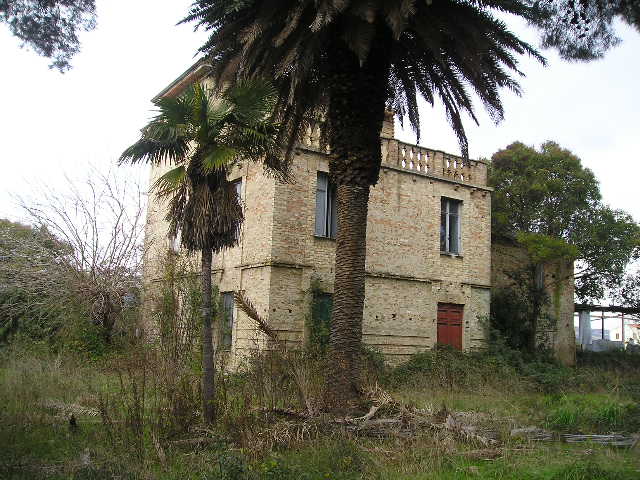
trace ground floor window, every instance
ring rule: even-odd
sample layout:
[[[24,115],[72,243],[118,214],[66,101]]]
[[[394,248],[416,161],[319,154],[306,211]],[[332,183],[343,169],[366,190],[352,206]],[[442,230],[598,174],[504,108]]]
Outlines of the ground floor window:
[[[222,313],[223,313],[221,325],[220,348],[223,350],[230,350],[233,342],[233,331],[235,311],[234,306],[234,292],[224,292],[222,295]]]
[[[325,351],[328,345],[330,330],[330,323],[333,304],[333,295],[328,293],[316,292],[313,297],[311,321],[309,327],[309,343],[312,348],[317,348],[321,351]]]

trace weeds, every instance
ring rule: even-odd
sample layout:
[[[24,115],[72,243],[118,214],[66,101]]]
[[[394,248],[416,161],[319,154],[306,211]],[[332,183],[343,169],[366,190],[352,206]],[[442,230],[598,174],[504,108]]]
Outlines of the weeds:
[[[636,402],[620,400],[603,394],[563,394],[561,395],[548,395],[542,398],[542,403],[547,414],[545,420],[548,427],[554,429],[575,432],[579,431],[595,433],[606,433],[614,431],[635,431],[640,425],[640,407]]]
[[[584,463],[575,463],[562,468],[552,476],[550,480],[622,480],[631,479],[631,476],[623,472],[611,470],[592,462],[586,462]]]
[[[381,353],[364,349],[364,386],[376,408],[360,419],[326,419],[322,414],[327,356],[319,349],[289,349],[268,326],[257,321],[257,334],[269,338],[231,370],[225,367],[226,356],[220,355],[216,378],[218,422],[213,426],[202,426],[200,409],[199,288],[189,265],[169,256],[164,287],[158,290],[150,322],[158,326],[147,339],[130,334],[120,349],[87,362],[87,351],[51,353],[40,348],[8,348],[0,356],[0,478],[131,479],[257,480],[456,479],[471,478],[580,480],[584,478],[626,480],[634,467],[629,463],[630,453],[611,453],[596,445],[598,461],[591,457],[576,463],[577,446],[571,452],[545,450],[554,460],[549,464],[532,460],[534,454],[547,447],[509,440],[511,427],[535,424],[556,430],[591,433],[640,429],[640,411],[635,393],[640,381],[636,359],[610,354],[601,365],[593,354],[580,356],[580,368],[564,368],[544,359],[527,359],[506,348],[466,353],[440,347],[414,355],[405,363],[394,368],[385,365]],[[492,462],[477,462],[468,449],[491,450]],[[259,318],[247,297],[242,298],[246,311]],[[614,457],[621,469],[612,471],[605,463]],[[491,438],[490,444],[476,441]]]

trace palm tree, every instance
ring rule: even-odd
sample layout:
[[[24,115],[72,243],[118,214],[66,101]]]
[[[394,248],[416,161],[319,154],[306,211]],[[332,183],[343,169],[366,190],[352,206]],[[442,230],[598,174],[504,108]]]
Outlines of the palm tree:
[[[203,415],[206,422],[211,423],[215,420],[214,389],[214,368],[211,317],[212,313],[212,287],[211,282],[212,254],[237,244],[239,229],[243,220],[243,211],[232,184],[227,179],[228,170],[241,159],[261,161],[281,177],[286,175],[286,165],[281,162],[277,142],[278,124],[272,121],[275,93],[271,84],[258,80],[239,82],[215,97],[213,91],[197,83],[192,85],[181,95],[175,98],[161,98],[156,103],[160,113],[142,130],[141,138],[122,153],[119,162],[146,162],[156,166],[168,161],[174,167],[158,179],[153,187],[160,197],[168,198],[169,206],[166,218],[169,223],[169,235],[174,237],[180,232],[181,244],[188,252],[201,252],[202,316],[203,320],[202,339],[203,374],[202,383]]]
[[[365,279],[366,233],[369,191],[378,179],[381,162],[380,133],[386,108],[391,108],[402,117],[406,116],[419,135],[418,94],[431,104],[438,98],[442,102],[465,157],[469,151],[460,115],[465,112],[476,122],[470,90],[479,98],[495,121],[499,121],[504,113],[498,91],[502,86],[519,94],[519,85],[510,75],[511,70],[518,74],[516,55],[526,53],[544,61],[533,48],[509,32],[505,24],[492,15],[496,11],[509,13],[530,20],[537,12],[524,0],[196,0],[185,22],[190,21],[213,32],[201,49],[213,61],[216,78],[234,75],[273,77],[279,92],[278,110],[288,136],[287,156],[291,155],[298,137],[310,118],[324,118],[324,136],[331,149],[329,161],[331,178],[337,186],[338,226],[333,309],[330,339],[331,365],[327,378],[329,407],[347,407],[356,403],[359,397],[359,359],[361,347]]]

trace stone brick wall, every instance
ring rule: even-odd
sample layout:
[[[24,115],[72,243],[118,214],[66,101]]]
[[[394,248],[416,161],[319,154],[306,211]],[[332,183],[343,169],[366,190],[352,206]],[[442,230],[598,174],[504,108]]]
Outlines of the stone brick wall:
[[[485,335],[478,318],[488,317],[490,298],[490,190],[484,184],[486,177],[486,165],[476,162],[479,173],[474,179],[480,184],[472,184],[451,172],[423,171],[390,165],[385,161],[379,183],[371,191],[368,226],[366,294],[363,331],[365,342],[381,350],[390,361],[398,361],[410,354],[431,346],[437,341],[437,302],[464,304],[463,345],[466,349],[481,346]],[[273,325],[295,335],[304,336],[304,320],[309,311],[311,280],[316,279],[325,292],[332,293],[335,256],[335,240],[314,236],[317,171],[329,171],[326,157],[314,144],[300,149],[293,167],[295,184],[276,184],[273,220],[273,262],[281,272],[272,278],[272,296],[269,303],[280,305],[269,311],[269,319]],[[457,256],[440,254],[440,204],[442,195],[462,201],[462,254]],[[405,143],[386,139],[396,150]],[[383,133],[393,134],[392,127],[387,122]],[[461,171],[464,167],[460,158],[455,157]],[[437,152],[442,162],[446,154]]]
[[[565,365],[575,365],[575,333],[573,324],[574,310],[574,293],[573,262],[561,261],[544,263],[544,287],[549,301],[542,314],[543,317],[547,317],[551,319],[552,326],[541,333],[540,337],[548,339],[548,347],[554,351],[556,359]],[[508,288],[514,285],[512,272],[525,270],[530,264],[530,260],[525,249],[514,244],[503,242],[493,242],[492,247],[492,284],[494,288]]]
[[[437,302],[464,305],[462,336],[463,348],[470,349],[483,345],[484,335],[479,319],[489,315],[491,271],[490,222],[490,189],[486,187],[486,164],[477,161],[463,162],[460,158],[440,152],[406,144],[393,139],[393,119],[389,114],[383,130],[382,147],[384,162],[379,183],[371,191],[368,226],[366,297],[364,315],[364,341],[384,352],[390,362],[399,362],[411,354],[434,345],[437,340]],[[245,164],[232,171],[231,180],[242,178],[242,195],[246,217],[239,245],[214,257],[214,279],[221,292],[244,290],[260,312],[289,344],[298,345],[306,339],[305,322],[310,313],[311,281],[316,280],[325,292],[332,293],[335,255],[335,240],[314,236],[317,171],[328,171],[327,155],[318,146],[316,136],[310,134],[307,144],[301,146],[293,164],[294,182],[282,184],[265,175],[260,165]],[[159,277],[158,260],[168,248],[162,203],[151,192],[147,228],[148,240],[156,239],[145,258],[145,279],[151,287]],[[461,254],[456,256],[440,254],[440,203],[443,196],[461,201]],[[231,364],[237,364],[247,352],[264,344],[265,340],[245,314],[236,311],[232,348],[229,354]],[[152,169],[152,179],[161,174],[163,169]]]

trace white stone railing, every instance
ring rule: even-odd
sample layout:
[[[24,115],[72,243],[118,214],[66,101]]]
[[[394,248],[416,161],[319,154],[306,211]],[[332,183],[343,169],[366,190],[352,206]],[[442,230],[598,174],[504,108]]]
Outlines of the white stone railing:
[[[467,159],[440,151],[399,141],[395,139],[382,137],[381,141],[382,165],[400,169],[415,173],[438,177],[464,184],[480,186],[487,186],[487,164],[482,161]],[[303,132],[301,145],[314,150],[329,153],[329,148],[321,148],[320,135],[321,122],[315,122]]]
[[[461,183],[482,186],[486,186],[487,178],[487,165],[482,161],[467,159],[458,156],[392,139],[382,138],[382,164],[388,166],[417,173],[443,178]]]

